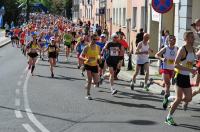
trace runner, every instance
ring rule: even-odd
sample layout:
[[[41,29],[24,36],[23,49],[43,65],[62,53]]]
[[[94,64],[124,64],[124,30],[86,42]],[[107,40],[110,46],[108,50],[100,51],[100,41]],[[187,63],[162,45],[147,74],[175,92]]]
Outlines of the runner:
[[[97,37],[98,39],[97,35],[93,35],[91,36],[92,42],[87,46],[86,46],[80,56],[81,59],[85,61],[84,62],[85,68],[87,72],[87,76],[88,78],[86,87],[87,91],[86,96],[85,98],[89,100],[93,99],[92,98],[90,95],[90,91],[92,82],[93,79],[94,83],[94,84],[98,84],[98,64],[97,62],[99,58],[100,60],[100,47],[96,45]]]
[[[28,53],[29,59],[28,63],[29,65],[28,69],[30,70],[31,68],[31,73],[33,77],[33,73],[35,66],[36,60],[38,55],[37,51],[40,50],[41,50],[36,38],[37,38],[36,34],[33,35],[33,40],[29,43],[27,47],[28,49]]]
[[[139,71],[140,71],[141,65],[144,65],[144,69],[146,73],[145,74],[145,80],[144,84],[145,82],[144,88],[146,91],[150,91],[149,90],[147,83],[149,78],[149,52],[153,52],[153,50],[149,48],[149,43],[148,43],[150,36],[148,33],[145,33],[143,38],[143,42],[142,40],[138,45],[136,49],[136,52],[135,53],[137,57],[136,60],[136,70],[134,74],[133,75],[131,83],[131,87],[132,91],[134,88],[134,84],[136,81],[136,77]]]
[[[51,42],[50,45],[48,47],[44,52],[48,51],[49,62],[50,64],[51,77],[53,78],[54,76],[53,68],[56,64],[57,53],[59,52],[59,49],[57,45],[56,44],[55,38],[53,37],[50,38]]]
[[[163,48],[157,53],[156,53],[155,57],[159,59],[163,62],[163,67],[161,72],[163,77],[163,81],[165,88],[165,93],[163,103],[163,108],[165,111],[168,105],[168,98],[170,95],[170,81],[174,76],[174,61],[177,54],[178,49],[179,48],[175,46],[176,42],[176,40],[175,36],[171,35],[170,35],[168,40],[168,44],[170,45],[163,47],[165,48]]]
[[[75,48],[76,50],[78,62],[78,64],[77,68],[80,69],[81,67],[81,73],[83,77],[84,75],[84,73],[83,73],[85,69],[84,70],[83,62],[80,58],[80,56],[83,50],[87,44],[86,45],[85,41],[84,37],[85,39],[84,35],[82,38],[81,36],[80,43],[79,41]]]
[[[110,76],[109,78],[111,90],[111,94],[113,95],[117,93],[118,91],[113,87],[114,85],[114,78],[115,72],[117,68],[117,66],[119,62],[119,58],[121,50],[121,46],[122,47],[120,43],[118,41],[118,35],[115,33],[114,33],[111,35],[112,41],[106,44],[104,50],[105,48],[106,54],[106,63],[109,69]],[[105,75],[101,78],[104,79]]]
[[[104,54],[105,56],[105,54],[103,50],[104,46],[106,45],[107,39],[105,34],[101,34],[100,39],[101,40],[95,43],[100,47],[101,54],[101,58],[102,58],[100,63],[99,61],[99,75],[101,79],[102,76],[102,74],[103,76],[106,70],[105,61]]]
[[[71,33],[70,35],[71,31],[70,29],[67,29],[64,35],[64,43],[66,50],[66,61],[68,61],[68,59],[70,52],[72,41],[72,37]]]
[[[184,33],[184,38],[185,42],[186,42],[184,46],[180,48],[177,54],[177,56],[175,60],[176,76],[175,74],[176,82],[176,98],[172,105],[165,122],[170,125],[176,125],[176,124],[172,117],[177,107],[180,103],[182,101],[186,102],[187,103],[191,101],[192,99],[192,91],[190,82],[190,78],[189,74],[192,73],[193,75],[196,74],[197,70],[193,69],[193,64],[195,60],[196,56],[194,52],[193,44],[194,42],[194,36],[193,32],[189,31],[188,31]]]

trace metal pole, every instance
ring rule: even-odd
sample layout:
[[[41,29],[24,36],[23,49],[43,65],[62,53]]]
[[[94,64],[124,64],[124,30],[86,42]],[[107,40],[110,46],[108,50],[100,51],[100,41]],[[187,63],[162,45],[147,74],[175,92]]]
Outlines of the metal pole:
[[[102,0],[99,0],[99,27],[100,25],[100,1]]]

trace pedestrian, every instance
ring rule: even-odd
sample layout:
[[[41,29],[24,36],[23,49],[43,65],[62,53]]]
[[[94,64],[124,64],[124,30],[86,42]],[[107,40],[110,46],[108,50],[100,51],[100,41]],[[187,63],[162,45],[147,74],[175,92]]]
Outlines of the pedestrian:
[[[136,53],[136,69],[134,73],[132,78],[131,85],[130,84],[132,91],[134,88],[134,84],[136,81],[136,75],[137,77],[139,70],[140,72],[141,65],[144,65],[145,76],[144,89],[147,91],[149,91],[148,85],[147,85],[149,78],[149,53],[154,51],[149,47],[149,42],[148,42],[150,38],[150,35],[147,33],[145,33],[143,37],[143,41],[140,42],[137,47],[136,50],[135,55]]]
[[[163,63],[163,67],[161,71],[163,79],[163,81],[162,81],[165,87],[165,93],[163,101],[163,108],[165,111],[168,105],[168,98],[170,95],[170,81],[174,76],[174,64],[175,58],[177,54],[178,48],[179,47],[175,46],[176,42],[176,40],[175,36],[171,35],[169,37],[168,43],[169,45],[165,47],[163,47],[160,51],[156,53],[155,57],[159,59]]]
[[[29,60],[28,63],[29,64],[28,69],[31,69],[31,73],[33,77],[33,72],[35,68],[35,64],[37,59],[38,53],[36,52],[41,50],[39,45],[37,41],[37,35],[35,34],[33,34],[33,40],[27,45],[28,51]]]
[[[143,41],[144,32],[142,27],[139,31],[139,33],[137,33],[136,37],[136,41],[135,44],[136,42],[136,47],[137,47],[139,42]],[[140,71],[140,75],[144,75],[145,74],[144,71],[144,65],[141,65]]]
[[[98,74],[98,63],[97,63],[100,58],[100,47],[96,45],[96,40],[97,42],[98,36],[96,35],[92,35],[91,38],[91,42],[88,46],[87,45],[84,49],[80,56],[80,57],[84,62],[84,66],[87,72],[87,82],[86,87],[87,93],[86,91],[86,96],[85,98],[89,100],[93,100],[92,99],[90,91],[92,82],[93,79],[95,85],[97,85],[99,81]]]
[[[111,42],[107,43],[104,48],[104,49],[106,53],[106,63],[108,67],[109,71],[109,78],[110,84],[111,94],[113,95],[117,93],[118,92],[114,87],[114,79],[115,73],[117,69],[118,64],[120,60],[119,58],[121,50],[122,50],[122,46],[121,45],[118,41],[118,35],[115,33],[114,32],[111,36]],[[103,76],[102,78],[103,80],[105,76]]]
[[[50,66],[51,76],[53,79],[54,75],[53,67],[57,66],[56,65],[56,61],[57,55],[59,51],[59,49],[57,45],[56,44],[55,37],[51,37],[50,39],[51,41],[50,45],[48,47],[44,52],[48,51],[48,55]]]
[[[6,22],[4,26],[5,30],[5,37],[8,37],[10,30],[10,28],[7,22]]]
[[[170,125],[177,125],[173,119],[173,115],[178,106],[181,102],[182,101],[184,101],[186,104],[192,100],[192,91],[190,82],[190,78],[189,74],[191,73],[194,75],[196,74],[197,70],[193,69],[193,64],[195,60],[196,56],[194,52],[193,43],[194,45],[194,36],[193,32],[189,31],[186,31],[184,34],[184,39],[185,43],[183,47],[180,48],[176,57],[175,61],[176,75],[175,74],[176,82],[176,91],[175,89],[176,94],[176,98],[173,103],[170,109],[165,122],[169,124]]]

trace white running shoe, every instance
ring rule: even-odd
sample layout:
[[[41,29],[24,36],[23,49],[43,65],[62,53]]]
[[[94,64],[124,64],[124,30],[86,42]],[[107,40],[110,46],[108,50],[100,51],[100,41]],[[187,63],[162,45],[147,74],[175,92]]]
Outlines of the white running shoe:
[[[89,95],[85,97],[85,99],[90,100],[92,100],[92,97]]]

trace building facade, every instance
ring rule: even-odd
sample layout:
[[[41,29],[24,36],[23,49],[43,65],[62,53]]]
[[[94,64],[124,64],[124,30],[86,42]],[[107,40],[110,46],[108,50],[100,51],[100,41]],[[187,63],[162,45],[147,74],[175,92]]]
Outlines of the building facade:
[[[177,38],[177,45],[181,47],[184,43],[183,38],[184,31],[191,30],[191,24],[195,19],[200,18],[199,8],[200,6],[200,0],[174,0],[172,9],[168,12],[164,14],[160,14],[155,12],[152,7],[152,0],[79,0],[79,13],[74,13],[79,15],[74,16],[79,16],[82,21],[89,21],[93,24],[100,24],[103,28],[107,28],[110,34],[110,35],[120,29],[125,33],[126,39],[130,45],[131,49],[135,49],[135,43],[136,35],[141,27],[145,32],[149,33],[151,38],[150,41],[150,46],[154,49],[154,53],[150,55],[153,56],[158,50],[160,46],[161,31],[165,29],[169,30],[170,34],[174,34]],[[198,39],[195,45],[197,45],[200,43]]]
[[[79,10],[80,0],[73,0],[72,3],[72,19],[75,23],[79,18],[80,16],[79,13],[80,13]]]

